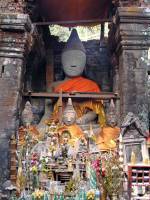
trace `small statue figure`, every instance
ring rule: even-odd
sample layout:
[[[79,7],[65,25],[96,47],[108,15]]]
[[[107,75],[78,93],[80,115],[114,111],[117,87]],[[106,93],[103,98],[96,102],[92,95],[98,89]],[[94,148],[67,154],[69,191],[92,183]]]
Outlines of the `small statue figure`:
[[[134,152],[132,150],[131,155],[131,164],[134,165],[136,164],[136,157]]]
[[[104,126],[101,130],[100,134],[98,135],[96,139],[96,143],[98,146],[98,147],[101,151],[105,151],[114,150],[117,146],[116,140],[118,139],[120,133],[120,129],[121,128],[117,127],[117,120],[115,110],[114,104],[112,99],[110,105],[107,115],[107,122],[106,126]]]
[[[31,126],[31,124],[33,120],[33,116],[32,107],[29,101],[27,101],[25,105],[25,107],[23,111],[21,116],[22,122],[25,127],[28,127],[30,124]]]
[[[27,101],[25,105],[25,107],[21,115],[21,118],[23,126],[19,127],[19,134],[18,132],[19,139],[18,137],[19,141],[18,142],[19,146],[25,145],[28,136],[30,139],[30,143],[36,143],[42,136],[38,130],[37,130],[36,126],[32,125],[33,119],[32,105],[31,105],[29,101]]]
[[[77,121],[76,120],[77,115],[75,110],[73,106],[71,98],[69,98],[68,101],[67,105],[63,113],[63,120],[64,124],[68,126],[73,124]]]
[[[71,138],[69,139],[76,139],[74,138],[78,139],[82,137],[84,137],[83,131],[82,130],[79,125],[76,124],[76,119],[77,115],[75,110],[73,106],[71,98],[70,99],[69,97],[68,102],[65,109],[64,108],[63,117],[63,121],[65,129],[69,131],[68,132],[72,135],[70,135]]]
[[[73,166],[72,159],[69,159],[68,162],[68,171],[73,171]]]

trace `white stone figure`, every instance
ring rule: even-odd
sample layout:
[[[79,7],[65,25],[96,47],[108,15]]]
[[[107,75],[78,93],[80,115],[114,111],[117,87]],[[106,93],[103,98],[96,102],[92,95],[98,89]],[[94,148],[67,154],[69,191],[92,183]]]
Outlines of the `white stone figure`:
[[[32,121],[33,121],[33,117],[32,106],[28,100],[25,105],[25,107],[22,113],[21,118],[22,122],[25,127],[29,127],[27,126],[31,125]]]

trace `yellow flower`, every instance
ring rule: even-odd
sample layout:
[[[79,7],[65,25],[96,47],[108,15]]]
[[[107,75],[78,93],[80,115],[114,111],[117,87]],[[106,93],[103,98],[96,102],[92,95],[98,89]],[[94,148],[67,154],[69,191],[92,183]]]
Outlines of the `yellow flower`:
[[[91,139],[95,142],[96,142],[96,136],[95,135],[91,135]]]
[[[44,193],[42,190],[36,189],[35,192],[34,192],[31,194],[35,197],[33,198],[39,198],[43,197]]]
[[[37,166],[33,166],[31,169],[31,170],[33,173],[37,173],[38,171]]]
[[[94,190],[91,190],[87,192],[87,199],[90,200],[94,200],[95,196],[95,194]]]

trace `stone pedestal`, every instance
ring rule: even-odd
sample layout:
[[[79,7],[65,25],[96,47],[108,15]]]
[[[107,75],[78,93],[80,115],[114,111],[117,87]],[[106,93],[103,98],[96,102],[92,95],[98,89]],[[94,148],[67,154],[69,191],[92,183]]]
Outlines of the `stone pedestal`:
[[[18,126],[19,124],[20,106],[22,95],[21,97],[23,86],[23,76],[25,72],[25,59],[27,55],[32,44],[32,37],[30,33],[31,28],[31,24],[28,15],[22,14],[0,14],[0,187],[5,180],[9,179],[10,159],[9,144],[11,136],[17,133]]]
[[[118,60],[119,71],[118,69],[119,77],[119,81],[118,81],[120,97],[120,112],[121,120],[126,116],[128,112],[131,112],[138,116],[142,123],[143,131],[148,133],[148,99],[147,92],[148,64],[147,66],[148,60],[148,50],[150,46],[150,9],[141,7],[125,7],[119,8],[116,15],[115,22],[111,28],[110,37],[112,43],[111,47],[115,53]]]

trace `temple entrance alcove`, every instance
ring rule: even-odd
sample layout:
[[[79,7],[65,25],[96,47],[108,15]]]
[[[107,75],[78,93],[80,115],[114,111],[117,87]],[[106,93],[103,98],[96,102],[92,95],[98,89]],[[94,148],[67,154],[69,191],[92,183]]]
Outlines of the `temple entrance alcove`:
[[[34,61],[29,59],[28,67],[26,73],[26,85],[24,97],[26,101],[21,117],[21,125],[18,132],[18,169],[18,173],[16,177],[16,181],[20,195],[26,195],[23,188],[27,186],[28,190],[35,190],[38,186],[50,190],[50,196],[54,196],[53,189],[47,185],[53,182],[60,182],[61,186],[65,186],[65,190],[73,179],[79,178],[79,184],[84,184],[88,181],[91,187],[96,190],[96,180],[90,184],[90,179],[86,177],[88,172],[86,168],[86,162],[91,162],[91,159],[98,156],[100,152],[106,153],[110,151],[115,152],[119,148],[118,141],[119,141],[120,129],[117,125],[117,120],[114,102],[118,97],[112,90],[113,86],[112,70],[111,63],[109,59],[109,52],[106,39],[102,37],[101,40],[96,41],[81,42],[76,29],[72,29],[69,38],[65,44],[59,42],[53,37],[49,37],[52,42],[51,48],[46,51],[46,63],[36,66],[31,69],[30,63]],[[15,177],[14,172],[15,166],[12,167],[11,174],[11,181],[15,183]],[[28,172],[24,185],[21,184],[22,176],[27,170]],[[33,76],[37,70],[41,70],[42,74],[36,73],[36,77]],[[74,199],[76,195],[74,192],[71,195]],[[58,55],[59,52],[59,59],[55,60]],[[102,88],[106,89],[102,93]],[[88,51],[88,60],[86,53]],[[62,52],[59,51],[63,47]],[[35,120],[35,114],[37,118]],[[88,153],[90,156],[88,159]],[[78,175],[76,178],[76,172]]]
[[[98,30],[96,29],[97,38],[101,35],[99,40],[90,40],[82,43],[75,28],[69,33],[70,35],[66,43],[58,41],[58,37],[49,35],[47,43],[46,62],[42,64],[44,65],[30,66],[33,61],[31,60],[27,63],[28,69],[26,73],[26,86],[25,90],[32,94],[28,94],[31,98],[31,102],[33,109],[33,115],[35,118],[34,122],[39,132],[43,129],[45,132],[44,122],[51,117],[57,117],[53,115],[59,115],[57,120],[61,122],[59,109],[62,109],[62,116],[65,111],[66,101],[67,94],[72,100],[72,104],[75,109],[77,118],[76,123],[81,126],[81,129],[85,130],[87,126],[90,131],[90,124],[97,121],[97,127],[95,123],[95,132],[98,128],[98,123],[103,127],[106,121],[105,116],[111,99],[117,99],[117,94],[112,93],[113,85],[113,70],[109,56],[109,50],[107,42],[107,38],[104,38],[104,27],[102,26],[100,35],[100,25]],[[49,100],[44,101],[39,97],[46,94],[39,93],[43,91],[48,92],[46,97],[50,97],[56,102],[57,97],[61,98],[61,105],[53,103],[51,104]],[[105,92],[99,100],[99,96],[102,91],[106,92],[106,95]],[[42,73],[34,73],[40,69]],[[37,92],[37,94],[32,93],[32,89]],[[36,94],[40,99],[35,99]],[[86,36],[83,33],[83,38]],[[42,91],[40,86],[39,85],[43,87]],[[103,102],[99,101],[103,100]]]
[[[67,42],[60,41],[60,39],[58,36],[50,35],[50,32],[46,39],[47,45],[47,52],[45,52],[45,58],[39,62],[38,58],[35,58],[31,53],[31,58],[29,55],[29,61],[27,64],[25,91],[43,92],[50,91],[51,85],[53,82],[62,81],[65,77],[65,75],[62,66],[61,58],[61,54]],[[97,39],[85,41],[83,43],[85,49],[86,55],[86,62],[84,70],[82,76],[86,78],[95,82],[99,86],[101,91],[106,92],[113,92],[113,69],[110,58],[110,54],[107,39],[104,35],[103,30],[104,29],[100,30],[100,26],[97,26],[95,31],[97,38],[101,37],[101,39]],[[41,117],[44,111],[44,101],[39,99],[36,100],[32,98],[32,103],[34,108],[35,116],[39,111],[39,115],[37,118]],[[80,29],[85,32],[82,37],[84,38],[87,34],[88,27]],[[89,27],[89,32],[92,37],[94,27]],[[66,31],[67,35],[72,34],[68,27],[65,29],[69,29]],[[62,33],[65,34],[65,31]],[[62,34],[61,32],[60,30],[60,34]]]

